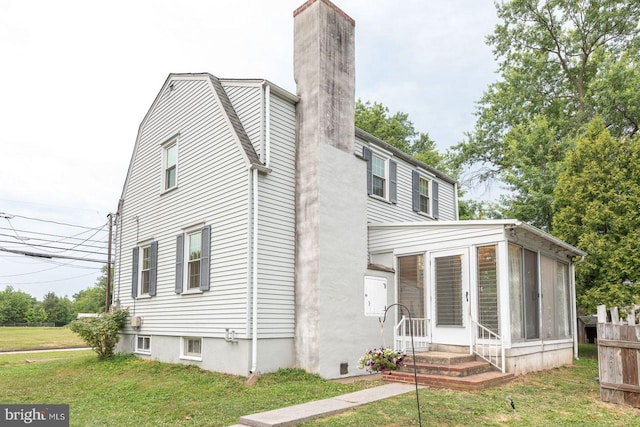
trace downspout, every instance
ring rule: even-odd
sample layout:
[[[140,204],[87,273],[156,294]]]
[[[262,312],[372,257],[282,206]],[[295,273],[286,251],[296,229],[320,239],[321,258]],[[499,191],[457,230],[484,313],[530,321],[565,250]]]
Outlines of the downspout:
[[[265,82],[265,90],[264,94],[265,98],[265,149],[264,164],[266,167],[270,167],[270,158],[271,140],[270,117],[270,85]]]
[[[258,249],[258,191],[258,168],[251,168],[252,178],[252,262],[252,288],[253,292],[252,301],[252,361],[250,373],[255,375],[257,368],[257,355],[258,333]]]
[[[571,322],[573,333],[574,355],[574,359],[579,360],[577,328],[576,323],[577,323],[576,300],[575,271],[575,265],[584,262],[585,258],[585,255],[582,255],[580,259],[576,262],[570,264],[571,268],[571,292],[572,304],[571,308],[572,312],[572,322]]]

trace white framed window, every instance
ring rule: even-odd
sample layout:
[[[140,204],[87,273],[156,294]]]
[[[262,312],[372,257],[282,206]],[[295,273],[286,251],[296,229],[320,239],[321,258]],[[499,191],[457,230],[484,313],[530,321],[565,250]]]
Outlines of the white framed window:
[[[202,338],[198,337],[184,337],[181,341],[181,358],[191,360],[202,360]]]
[[[437,181],[430,177],[426,177],[417,170],[413,170],[412,173],[412,199],[413,211],[422,214],[428,215],[437,220],[439,216],[439,185]]]
[[[141,244],[133,248],[132,261],[132,271],[131,294],[132,298],[151,297],[156,296],[157,272],[158,241],[152,241],[150,242]]]
[[[199,293],[203,291],[208,291],[210,287],[210,276],[211,226],[208,225],[194,230],[192,227],[177,236],[176,247],[176,273],[175,292],[179,294],[184,293]]]
[[[397,163],[390,158],[391,154],[380,152],[379,150],[375,152],[367,146],[363,146],[363,156],[367,162],[367,194],[394,204],[397,202]]]
[[[186,277],[187,289],[200,289],[200,270],[202,251],[202,234],[201,229],[195,232],[187,234],[187,241],[185,259],[187,259]]]
[[[178,170],[178,142],[176,137],[163,145],[163,191],[167,191],[176,187],[177,186]]]
[[[137,335],[136,338],[136,343],[135,352],[138,353],[150,354],[151,350],[151,336]]]
[[[374,154],[372,156],[372,194],[382,198],[386,198],[387,192],[386,165],[386,161],[381,157]]]
[[[140,289],[139,295],[149,295],[150,275],[150,262],[151,246],[145,246],[141,248],[140,284],[139,283]]]
[[[426,214],[430,214],[431,209],[430,208],[430,190],[429,192],[430,185],[430,181],[420,176],[419,185],[419,201],[420,211]]]

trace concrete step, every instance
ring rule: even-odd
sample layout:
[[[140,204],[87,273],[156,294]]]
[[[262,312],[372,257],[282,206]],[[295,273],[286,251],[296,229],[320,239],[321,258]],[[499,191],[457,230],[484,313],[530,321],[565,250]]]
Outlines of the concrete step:
[[[476,361],[476,355],[465,353],[461,353],[439,352],[433,351],[431,352],[426,352],[416,353],[416,363],[448,366],[468,362],[472,362]],[[412,365],[413,357],[409,352],[403,362],[409,365]]]

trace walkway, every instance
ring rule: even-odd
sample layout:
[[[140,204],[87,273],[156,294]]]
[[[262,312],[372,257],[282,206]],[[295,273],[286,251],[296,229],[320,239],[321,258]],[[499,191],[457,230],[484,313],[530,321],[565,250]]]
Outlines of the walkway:
[[[390,383],[385,385],[371,388],[331,398],[259,413],[244,416],[240,417],[240,423],[229,427],[277,427],[294,426],[299,423],[316,418],[332,415],[372,402],[389,398],[410,392],[415,391],[415,385],[411,384]]]

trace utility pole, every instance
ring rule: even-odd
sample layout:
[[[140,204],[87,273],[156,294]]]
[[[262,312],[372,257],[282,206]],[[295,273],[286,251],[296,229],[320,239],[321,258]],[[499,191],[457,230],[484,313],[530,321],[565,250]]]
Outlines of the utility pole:
[[[108,313],[110,309],[111,295],[111,273],[112,263],[111,259],[112,243],[112,215],[110,212],[108,215],[109,224],[108,239],[107,271],[106,284],[105,307],[105,312]]]

